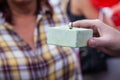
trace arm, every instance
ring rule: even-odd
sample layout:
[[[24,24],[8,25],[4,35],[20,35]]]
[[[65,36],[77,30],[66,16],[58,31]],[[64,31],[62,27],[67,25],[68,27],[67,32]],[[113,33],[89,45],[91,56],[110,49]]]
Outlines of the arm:
[[[74,14],[78,15],[83,14],[86,18],[91,19],[93,19],[98,18],[99,14],[98,10],[91,4],[90,0],[71,0],[71,12]]]

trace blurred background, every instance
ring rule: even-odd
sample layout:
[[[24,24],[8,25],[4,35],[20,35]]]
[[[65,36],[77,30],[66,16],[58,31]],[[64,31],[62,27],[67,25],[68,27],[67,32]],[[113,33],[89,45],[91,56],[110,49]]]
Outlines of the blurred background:
[[[99,19],[109,25],[116,29],[120,30],[120,0],[50,0],[50,2],[52,5],[61,7],[63,11],[63,13],[65,13],[71,23],[72,22],[77,20],[90,19]],[[120,80],[120,58],[118,57],[116,57],[110,56],[103,52],[95,49],[93,48],[86,47],[82,48],[76,49],[76,53],[78,54],[78,58],[80,61],[81,70],[83,77],[84,80]]]

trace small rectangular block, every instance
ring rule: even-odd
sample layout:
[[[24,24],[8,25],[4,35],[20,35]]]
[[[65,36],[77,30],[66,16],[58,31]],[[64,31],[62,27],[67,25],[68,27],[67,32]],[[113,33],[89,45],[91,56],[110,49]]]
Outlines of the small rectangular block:
[[[67,46],[70,47],[83,47],[87,46],[87,43],[88,39],[92,37],[93,35],[93,30],[91,29],[78,28],[74,28],[74,27],[71,29],[68,28],[70,27],[49,27],[47,35],[47,43],[51,45]]]

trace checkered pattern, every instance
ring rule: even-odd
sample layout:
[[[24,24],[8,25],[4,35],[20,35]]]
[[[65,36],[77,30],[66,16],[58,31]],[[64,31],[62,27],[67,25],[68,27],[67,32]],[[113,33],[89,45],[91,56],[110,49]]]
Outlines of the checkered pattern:
[[[41,16],[42,16],[42,21],[40,22],[40,26],[35,28],[34,35],[34,42],[36,49],[36,51],[33,51],[29,45],[17,34],[13,31],[12,26],[7,23],[2,24],[0,27],[0,80],[81,80],[80,69],[79,71],[79,66],[75,52],[72,49],[65,47],[56,46],[52,45],[48,45],[46,42],[46,36],[48,27],[54,27],[52,26],[62,25],[63,22],[64,24],[67,20],[63,14],[56,6],[54,10],[55,12],[54,16],[53,14],[53,19],[50,19],[44,15],[39,14],[38,17],[38,21],[40,17]],[[26,33],[27,35],[27,32]]]

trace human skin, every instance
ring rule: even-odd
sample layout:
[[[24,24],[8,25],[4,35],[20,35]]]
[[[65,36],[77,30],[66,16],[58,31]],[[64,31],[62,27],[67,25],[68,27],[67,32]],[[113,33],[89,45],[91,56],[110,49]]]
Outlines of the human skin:
[[[12,23],[13,23],[12,25],[15,32],[21,37],[30,45],[32,49],[35,49],[34,44],[33,36],[36,23],[36,14],[35,16],[36,6],[37,5],[36,2],[38,0],[7,0],[7,1],[12,13]],[[27,35],[26,33],[27,31]]]
[[[94,34],[96,35],[96,34],[100,36],[95,36],[89,39],[88,42],[88,46],[99,49],[105,52],[110,55],[115,56],[120,56],[120,31],[119,31],[108,25],[107,25],[101,21],[99,20],[81,20],[73,22],[73,26],[75,27],[79,27],[80,29],[80,27],[93,29]]]
[[[99,16],[99,11],[91,4],[90,0],[71,0],[70,8],[72,13],[72,14],[77,15],[83,15],[88,19],[97,19]]]
[[[102,11],[97,8],[99,7],[94,6],[91,1],[92,0],[71,0],[70,9],[71,13],[77,16],[83,15],[88,19],[99,19],[103,21],[105,23],[111,26],[116,28],[116,27],[112,19],[110,18],[112,17],[108,17],[108,15],[102,12],[100,12]],[[117,6],[120,6],[119,3],[115,5],[111,8],[113,11],[114,13],[116,9],[114,9],[116,5]],[[119,11],[119,7],[117,8]],[[117,28],[120,30],[118,26]]]

